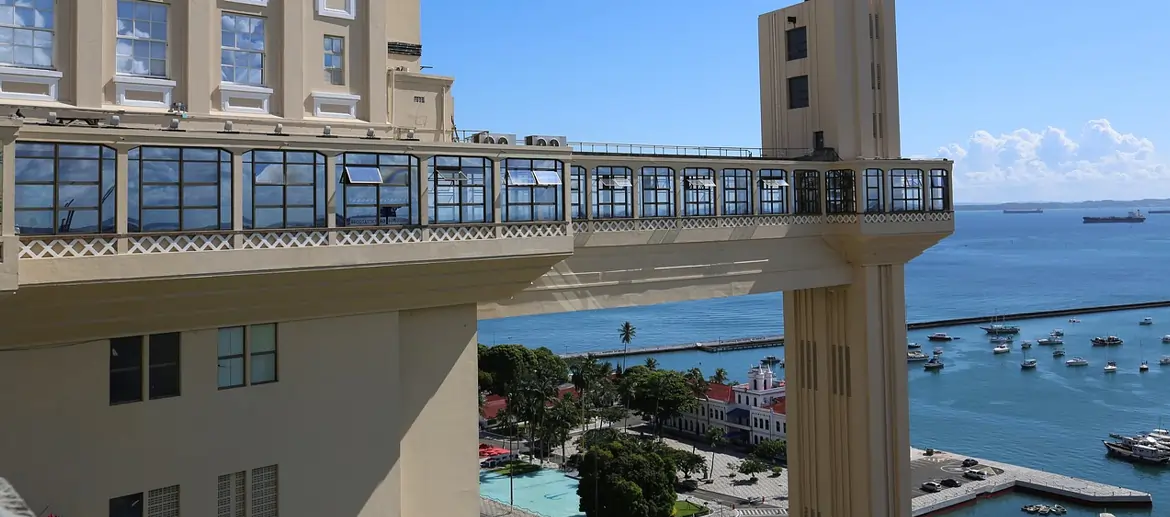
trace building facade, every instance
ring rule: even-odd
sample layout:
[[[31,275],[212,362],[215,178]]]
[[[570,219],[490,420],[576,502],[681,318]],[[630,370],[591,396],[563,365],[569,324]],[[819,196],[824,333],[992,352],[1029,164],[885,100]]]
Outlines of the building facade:
[[[771,368],[757,366],[748,370],[748,382],[734,385],[711,384],[705,397],[701,398],[696,408],[666,422],[664,426],[677,432],[694,434],[699,437],[704,436],[711,427],[723,428],[725,438],[735,444],[752,445],[768,439],[785,440],[787,429],[785,393],[785,381],[776,379]]]

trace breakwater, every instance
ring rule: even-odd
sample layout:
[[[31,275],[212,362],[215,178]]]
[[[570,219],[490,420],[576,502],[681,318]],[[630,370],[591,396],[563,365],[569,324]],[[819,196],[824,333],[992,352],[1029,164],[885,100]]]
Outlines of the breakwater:
[[[963,325],[988,323],[993,319],[1006,321],[1083,315],[1087,314],[1170,307],[1170,300],[1155,301],[1049,310],[1007,314],[979,316],[907,323],[907,330],[918,330]],[[783,346],[784,342],[784,335],[769,335],[723,340],[684,343],[669,345],[616,349],[566,354],[561,355],[566,358],[591,356],[598,358],[606,358],[694,350],[715,353],[725,351]]]

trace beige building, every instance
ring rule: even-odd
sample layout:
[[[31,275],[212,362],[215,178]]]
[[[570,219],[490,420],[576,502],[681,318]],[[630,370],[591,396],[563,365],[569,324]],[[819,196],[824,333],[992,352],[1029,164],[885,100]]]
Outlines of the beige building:
[[[830,516],[909,515],[903,491],[906,443],[903,264],[953,231],[950,161],[899,159],[895,105],[884,104],[886,134],[869,141],[836,104],[874,95],[850,74],[811,78],[808,106],[782,110],[788,122],[765,137],[766,150],[572,143],[557,135],[454,134],[450,79],[420,73],[419,1],[313,0],[0,0],[0,340],[0,471],[32,506],[64,516],[472,516],[478,507],[475,348],[477,319],[785,290],[793,504]],[[803,18],[811,9],[853,10],[861,1],[815,0],[794,7],[795,24],[807,27],[809,57],[779,63],[765,45],[764,69],[791,76],[828,46],[838,63],[858,60],[833,41],[854,38],[848,28]],[[883,29],[893,60],[892,2],[886,0]],[[765,94],[764,127],[769,127],[774,102]],[[896,77],[887,71],[882,91],[896,91]],[[824,146],[807,140],[823,130]]]

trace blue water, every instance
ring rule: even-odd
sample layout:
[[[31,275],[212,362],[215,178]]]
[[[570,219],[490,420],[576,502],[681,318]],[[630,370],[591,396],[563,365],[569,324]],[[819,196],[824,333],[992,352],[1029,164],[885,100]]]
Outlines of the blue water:
[[[482,495],[505,503],[512,501],[514,505],[544,517],[582,517],[579,507],[579,499],[577,495],[578,482],[558,471],[549,469],[542,470],[510,478],[495,473],[481,472],[480,479],[480,491]]]
[[[1150,470],[1107,459],[1100,441],[1110,432],[1132,432],[1170,424],[1170,366],[1158,367],[1157,358],[1170,354],[1170,345],[1161,345],[1159,336],[1170,333],[1170,309],[1081,316],[1082,323],[1069,323],[1066,318],[1021,322],[1024,338],[1035,340],[1055,328],[1065,328],[1068,357],[1082,355],[1092,363],[1087,368],[1068,368],[1052,357],[1050,348],[1037,346],[1030,351],[1041,362],[1037,371],[1020,371],[1021,349],[995,357],[977,326],[911,332],[910,339],[926,345],[926,333],[944,331],[965,338],[945,345],[945,370],[935,375],[910,367],[911,431],[913,444],[1003,461],[1151,492],[1163,513],[1170,504],[1170,469]],[[1153,215],[1143,224],[1082,225],[1082,215],[1123,215],[1125,210],[1049,210],[1042,214],[1004,214],[997,212],[958,212],[955,234],[910,263],[907,270],[907,308],[910,321],[1166,299],[1170,299],[1170,274],[1163,265],[1170,254],[1170,215]],[[638,327],[634,347],[783,333],[780,293],[693,302],[482,321],[479,328],[480,342],[546,346],[559,353],[619,348],[617,328],[626,320]],[[723,353],[685,352],[654,355],[663,368],[682,369],[698,366],[708,373],[721,366],[742,381],[747,368],[774,351],[749,350]],[[1040,500],[1034,496],[1010,495],[979,503],[951,514],[960,517],[992,517]],[[1090,347],[1088,337],[1115,333],[1126,340],[1125,345],[1108,350]],[[1106,377],[1101,369],[1106,359],[1118,361],[1120,372]],[[1136,373],[1142,358],[1154,364],[1148,374]],[[1154,317],[1156,325],[1141,328],[1136,323],[1144,316]],[[1150,515],[1148,511],[1113,510],[1116,515]],[[630,356],[631,364],[645,359]],[[1088,511],[1069,515],[1097,515]]]

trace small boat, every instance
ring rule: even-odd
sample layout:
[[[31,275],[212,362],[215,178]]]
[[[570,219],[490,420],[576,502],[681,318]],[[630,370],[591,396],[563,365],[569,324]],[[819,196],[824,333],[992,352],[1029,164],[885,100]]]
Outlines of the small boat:
[[[921,344],[915,342],[912,342],[908,343],[907,347],[912,350],[915,349],[919,349],[921,348]]]
[[[1153,325],[1153,319],[1150,317],[1144,317],[1139,323],[1139,325]]]
[[[926,361],[930,359],[930,357],[920,351],[916,350],[912,350],[907,352],[907,358],[908,362],[917,362]]]
[[[929,359],[924,365],[924,370],[930,371],[934,371],[943,369],[945,364],[936,356]]]
[[[1124,343],[1122,339],[1117,336],[1109,335],[1111,336],[1100,337],[1096,337],[1092,338],[1091,342],[1093,346],[1118,346]]]
[[[1065,356],[1066,352],[1062,349],[1057,349],[1053,351],[1052,356],[1055,358],[1057,358]]]
[[[1118,368],[1115,361],[1108,361],[1104,368],[1104,373],[1115,373]]]
[[[1067,513],[1067,509],[1062,506],[1058,504],[1050,507],[1053,514],[1058,515],[1063,515]]]
[[[935,333],[928,336],[928,341],[951,341],[957,338],[950,336],[947,333],[941,332],[939,333]]]
[[[989,342],[994,343],[1012,343],[1014,340],[1011,336],[997,335],[989,338]]]
[[[1162,356],[1159,361],[1159,365],[1163,366],[1170,365],[1170,356]]]
[[[1081,357],[1075,357],[1065,361],[1066,366],[1073,367],[1088,366],[1089,362],[1085,359]]]
[[[1053,330],[1050,334],[1050,336],[1063,337],[1065,333],[1063,329],[1059,328]]]
[[[1065,343],[1060,335],[1053,334],[1045,338],[1041,338],[1037,340],[1037,344],[1042,346],[1061,345]]]
[[[944,349],[940,347],[935,347],[933,350],[933,354],[937,356],[938,355],[942,355],[944,351]]]
[[[1021,342],[1021,348],[1024,349],[1028,349],[1032,348],[1032,344],[1031,341],[1025,340]]]
[[[1010,353],[1010,348],[1005,344],[1000,344],[993,348],[993,354],[999,354]]]
[[[1021,369],[1035,369],[1037,366],[1037,360],[1033,358],[1029,358],[1024,360],[1021,364]]]
[[[1146,372],[1149,370],[1149,366],[1147,361],[1142,361],[1139,367],[1139,372]]]
[[[1067,321],[1070,323],[1080,323],[1081,321],[1080,319],[1076,318],[1071,318]]]
[[[1170,335],[1164,335],[1161,339],[1162,343],[1165,344],[1170,344]]]
[[[1020,327],[1013,325],[992,323],[992,324],[985,326],[981,326],[979,327],[988,334],[994,335],[1013,334],[1018,334],[1020,331]]]
[[[1113,455],[1132,462],[1164,465],[1170,462],[1170,453],[1151,446],[1137,444],[1129,445],[1121,443],[1106,441],[1102,440],[1109,454]]]
[[[761,360],[761,364],[767,366],[775,365],[780,363],[783,361],[778,356],[770,355],[765,357],[765,358]]]

